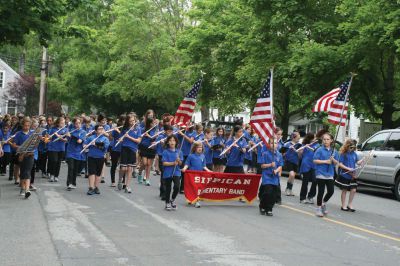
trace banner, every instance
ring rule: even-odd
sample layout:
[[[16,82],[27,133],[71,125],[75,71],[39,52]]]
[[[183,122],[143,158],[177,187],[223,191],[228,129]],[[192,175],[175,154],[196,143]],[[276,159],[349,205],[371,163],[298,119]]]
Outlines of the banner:
[[[216,172],[194,171],[188,170],[185,172],[184,185],[185,198],[191,203],[193,203],[200,199],[206,201],[220,201],[237,200],[242,199],[248,203],[250,203],[257,197],[260,180],[261,175],[251,174],[221,173]]]

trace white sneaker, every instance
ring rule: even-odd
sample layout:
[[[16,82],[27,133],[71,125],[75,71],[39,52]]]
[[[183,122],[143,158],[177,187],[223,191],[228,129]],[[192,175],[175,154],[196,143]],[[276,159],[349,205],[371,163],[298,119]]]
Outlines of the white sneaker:
[[[321,206],[321,210],[324,215],[327,215],[328,213],[327,209],[326,204],[324,204]]]
[[[58,182],[59,181],[58,177],[54,177],[54,182]]]
[[[47,181],[52,182],[54,182],[55,178],[54,180],[54,176],[50,176],[49,180]]]
[[[200,208],[201,206],[200,202],[198,201],[197,201],[194,206],[196,208]]]
[[[32,191],[36,191],[37,189],[35,186],[31,185],[30,186],[30,190]]]
[[[319,217],[323,217],[324,215],[322,211],[322,208],[320,207],[319,206],[316,210],[316,216]]]
[[[20,196],[25,196],[25,191],[22,189],[20,189]]]
[[[306,204],[314,204],[314,202],[313,198],[307,198],[305,201]]]
[[[76,189],[76,186],[71,184],[68,186],[72,189]]]
[[[171,203],[167,203],[165,207],[165,210],[169,211],[173,210],[172,209]]]
[[[125,189],[125,193],[132,193],[131,188],[127,186]]]
[[[177,206],[174,200],[172,200],[170,204],[171,204],[172,211],[173,210],[177,210]]]

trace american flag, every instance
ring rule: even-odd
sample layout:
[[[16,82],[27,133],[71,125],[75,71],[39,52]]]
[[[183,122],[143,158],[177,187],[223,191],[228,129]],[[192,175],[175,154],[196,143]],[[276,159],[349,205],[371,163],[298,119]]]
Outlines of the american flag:
[[[192,88],[187,94],[179,106],[175,115],[174,122],[174,124],[176,124],[180,126],[185,125],[191,120],[196,104],[196,99],[201,86],[202,80],[203,79],[199,79],[193,86]]]
[[[321,97],[316,103],[312,111],[315,112],[328,112],[328,121],[332,124],[338,125],[340,123],[341,126],[345,126],[345,122],[347,118],[348,101],[344,104],[348,91],[350,81],[345,81],[347,82],[342,83],[339,88],[335,88],[328,93]],[[343,113],[342,117],[342,110],[344,105],[345,105]]]
[[[347,118],[348,101],[347,97],[349,85],[349,81],[345,81],[340,87],[340,91],[338,95],[331,105],[328,112],[328,121],[332,124],[338,125],[340,122],[340,126],[345,126]],[[342,115],[342,111],[343,109],[343,113]]]
[[[257,100],[254,110],[250,119],[250,124],[255,131],[267,146],[269,138],[273,137],[274,130],[275,128],[273,108],[273,101],[272,97],[273,93],[272,71],[270,71],[270,74],[264,85],[260,94],[260,96]]]

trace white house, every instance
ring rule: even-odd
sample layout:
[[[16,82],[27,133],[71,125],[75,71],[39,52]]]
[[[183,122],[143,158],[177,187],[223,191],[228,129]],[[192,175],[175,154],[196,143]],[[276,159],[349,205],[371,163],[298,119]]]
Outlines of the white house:
[[[13,114],[17,114],[18,110],[17,109],[17,104],[16,99],[13,99],[10,97],[8,92],[10,87],[10,84],[17,81],[18,78],[20,78],[20,75],[15,71],[6,63],[1,59],[0,60],[0,114],[7,114],[5,113]]]

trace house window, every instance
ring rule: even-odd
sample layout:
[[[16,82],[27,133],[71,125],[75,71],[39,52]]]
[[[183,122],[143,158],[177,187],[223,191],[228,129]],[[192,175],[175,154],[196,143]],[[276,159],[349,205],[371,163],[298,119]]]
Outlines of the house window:
[[[5,84],[5,71],[0,71],[0,87],[1,89],[4,88]]]
[[[16,101],[14,100],[8,100],[7,107],[7,113],[12,115],[16,115],[17,111]]]

